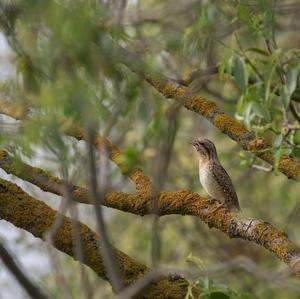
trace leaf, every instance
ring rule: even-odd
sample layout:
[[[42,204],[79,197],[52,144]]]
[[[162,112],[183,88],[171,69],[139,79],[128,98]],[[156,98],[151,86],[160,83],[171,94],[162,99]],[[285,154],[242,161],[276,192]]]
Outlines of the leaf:
[[[269,109],[263,103],[256,101],[254,102],[253,103],[253,112],[257,115],[262,118],[268,123],[270,123],[272,120],[271,114]]]
[[[295,90],[297,86],[297,80],[299,72],[300,66],[300,65],[299,65],[295,67],[290,69],[289,70],[287,74],[287,86],[288,94],[291,96]]]
[[[273,165],[275,174],[278,174],[278,169],[280,160],[283,154],[283,151],[281,147],[280,148],[276,148],[278,149],[276,150],[274,156],[274,160]]]
[[[252,52],[260,54],[264,56],[269,56],[268,52],[265,51],[259,48],[252,47],[247,49],[246,48],[245,52]]]
[[[239,56],[235,56],[233,64],[233,70],[232,68],[234,78],[241,91],[244,92],[246,88],[247,84],[248,78],[245,66],[245,63],[243,58]]]
[[[273,143],[273,147],[277,149],[281,146],[283,139],[283,135],[281,134],[279,135],[278,135],[275,139]]]
[[[293,136],[293,142],[296,144],[300,144],[300,130],[296,130]]]
[[[299,162],[300,160],[300,149],[296,147],[294,147],[292,151],[292,153],[293,157],[295,157]]]
[[[281,89],[281,97],[284,108],[287,108],[289,106],[290,100],[290,93],[289,93],[287,85],[283,85]]]
[[[190,253],[187,258],[187,261],[194,263],[198,268],[202,270],[206,270],[206,268],[205,264],[201,258],[197,257]]]
[[[253,119],[254,113],[253,115],[252,110],[253,102],[249,102],[251,103],[248,103],[245,109],[244,114],[244,121],[247,128],[250,129],[251,125],[251,120]]]

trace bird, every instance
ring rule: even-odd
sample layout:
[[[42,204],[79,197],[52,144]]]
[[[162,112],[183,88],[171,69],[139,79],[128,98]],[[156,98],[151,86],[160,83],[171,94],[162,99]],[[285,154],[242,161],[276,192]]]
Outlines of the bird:
[[[232,211],[240,211],[239,201],[234,187],[230,177],[219,161],[216,148],[213,142],[206,138],[204,139],[197,139],[190,143],[194,146],[198,153],[199,159],[199,179],[201,184],[210,197],[220,202],[220,207],[224,206]]]

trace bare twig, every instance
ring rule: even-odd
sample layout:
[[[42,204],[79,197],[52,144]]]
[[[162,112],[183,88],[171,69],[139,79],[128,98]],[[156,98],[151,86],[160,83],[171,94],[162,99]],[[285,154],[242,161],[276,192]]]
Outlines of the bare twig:
[[[115,258],[112,253],[111,246],[108,238],[103,216],[102,207],[103,201],[103,197],[105,193],[105,190],[98,191],[97,177],[95,165],[95,158],[94,147],[93,147],[95,135],[91,129],[88,133],[88,154],[89,164],[90,182],[90,186],[91,194],[94,200],[94,206],[96,217],[97,227],[99,234],[100,241],[102,245],[100,249],[110,282],[111,282],[112,288],[115,293],[121,292],[123,288],[123,284],[120,276],[119,269],[119,265],[116,263]]]
[[[268,167],[270,168],[266,167],[262,166],[263,165],[252,164],[251,167],[255,169],[261,170],[266,172],[270,172],[274,169],[272,167]]]
[[[73,229],[72,233],[73,233],[74,255],[75,257],[79,262],[80,273],[82,288],[84,295],[86,299],[92,298],[92,291],[93,291],[90,285],[90,283],[85,270],[83,266],[84,260],[82,249],[82,244],[79,225],[79,218],[78,211],[76,203],[73,199],[72,197],[72,193],[71,189],[73,185],[71,183],[67,183],[65,187],[65,191],[64,193],[70,207],[70,212],[72,221]]]
[[[0,257],[2,261],[20,284],[26,291],[31,298],[38,299],[48,299],[49,297],[34,283],[29,278],[19,267],[10,253],[5,247],[1,241],[0,242]]]
[[[133,298],[149,286],[150,284],[158,279],[164,275],[170,275],[167,272],[162,270],[156,269],[157,270],[152,270],[148,272],[145,276],[142,277],[133,284],[127,288],[119,294],[118,299],[124,299]]]
[[[54,276],[58,286],[59,285],[60,285],[64,293],[64,297],[68,299],[72,299],[72,294],[70,289],[67,284],[60,266],[59,263],[58,259],[53,249],[54,245],[53,243],[53,239],[55,236],[57,232],[62,225],[63,223],[63,219],[68,209],[69,204],[67,200],[64,198],[62,198],[59,209],[55,216],[56,216],[53,223],[51,225],[47,231],[45,231],[43,236],[45,241],[47,242],[47,249],[49,253],[51,263],[54,270]]]

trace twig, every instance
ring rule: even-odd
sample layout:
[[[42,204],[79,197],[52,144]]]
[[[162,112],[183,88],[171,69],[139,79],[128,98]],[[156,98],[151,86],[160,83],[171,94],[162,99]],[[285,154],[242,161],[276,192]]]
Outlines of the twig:
[[[45,241],[46,241],[48,246],[47,247],[52,265],[55,271],[54,272],[54,276],[58,286],[59,285],[60,285],[64,293],[64,297],[70,299],[72,299],[72,295],[71,291],[67,285],[66,281],[64,277],[63,273],[60,268],[59,262],[56,255],[54,253],[53,249],[54,245],[53,243],[53,239],[59,229],[62,225],[63,223],[63,219],[68,209],[68,205],[69,205],[68,201],[64,198],[62,198],[59,209],[55,216],[54,222],[51,225],[48,230],[44,232],[43,236]]]
[[[0,240],[0,257],[2,261],[20,284],[26,291],[31,298],[38,299],[49,299],[49,298],[36,284],[32,282],[29,278],[20,268],[17,264],[14,259],[9,252],[2,243]]]
[[[252,164],[251,167],[255,169],[261,170],[267,172],[272,172],[273,168],[271,167],[272,168],[265,167],[261,165]]]
[[[152,270],[135,282],[135,283],[128,287],[123,291],[119,294],[118,299],[124,299],[133,298],[149,286],[150,284],[164,275],[166,275],[166,271],[160,270],[156,269],[158,270]]]
[[[73,233],[74,254],[75,258],[79,261],[80,274],[82,287],[84,295],[86,299],[92,298],[92,291],[93,291],[90,285],[90,283],[85,270],[83,266],[84,260],[82,249],[82,244],[79,223],[79,218],[77,206],[75,202],[72,197],[72,193],[71,189],[73,185],[71,183],[67,183],[65,187],[65,191],[64,193],[70,207],[70,212],[72,221],[73,229],[72,233]]]
[[[89,169],[90,177],[90,186],[91,194],[94,200],[94,206],[96,217],[97,227],[99,234],[100,241],[102,245],[100,249],[103,259],[109,280],[111,282],[112,288],[115,293],[120,293],[123,288],[123,284],[121,280],[118,266],[112,253],[111,245],[110,245],[107,234],[103,217],[102,209],[103,199],[102,199],[105,193],[105,190],[101,190],[99,194],[98,190],[97,181],[97,177],[95,165],[95,160],[94,147],[93,147],[95,135],[91,129],[88,132],[88,144],[87,142],[88,150]]]

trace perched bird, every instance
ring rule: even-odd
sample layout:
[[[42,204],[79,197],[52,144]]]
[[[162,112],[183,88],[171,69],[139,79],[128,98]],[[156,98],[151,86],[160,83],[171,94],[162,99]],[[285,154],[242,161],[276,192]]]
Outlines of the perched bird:
[[[237,195],[234,188],[231,180],[229,176],[226,171],[219,162],[215,145],[210,140],[206,139],[199,139],[191,143],[195,148],[199,155],[199,176],[200,182],[207,193],[211,197],[221,202],[221,206],[225,206],[229,209],[239,211],[240,209]]]

